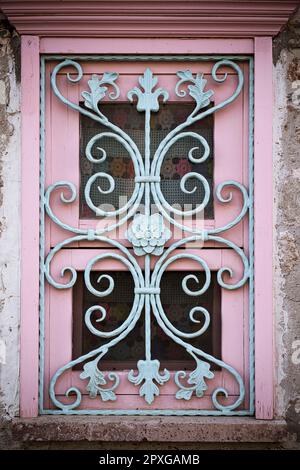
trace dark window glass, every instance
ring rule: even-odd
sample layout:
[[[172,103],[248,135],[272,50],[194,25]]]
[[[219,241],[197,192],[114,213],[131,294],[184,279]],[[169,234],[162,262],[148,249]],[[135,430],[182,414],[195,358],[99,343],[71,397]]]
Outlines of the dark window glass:
[[[187,341],[211,355],[220,358],[221,344],[221,291],[216,279],[216,273],[212,271],[212,279],[210,287],[204,295],[197,297],[186,295],[182,289],[182,279],[188,273],[168,271],[163,274],[161,282],[161,303],[168,318],[177,329],[186,332],[197,331],[203,324],[203,315],[195,313],[195,318],[201,320],[201,323],[192,323],[189,317],[190,310],[196,306],[201,306],[207,309],[210,314],[211,324],[203,335]],[[104,298],[96,297],[87,290],[84,283],[82,271],[78,273],[78,278],[73,290],[73,355],[74,359],[92,350],[109,341],[95,336],[87,328],[84,321],[84,315],[87,309],[94,305],[101,305],[106,309],[107,313],[105,320],[97,323],[100,313],[94,313],[92,322],[95,328],[105,331],[111,331],[123,323],[130,313],[134,298],[134,286],[130,272],[108,272],[113,277],[115,284],[114,292]],[[112,348],[101,361],[101,368],[120,369],[136,368],[136,364],[139,359],[144,359],[144,311],[135,327],[126,338]],[[160,359],[162,367],[190,369],[194,369],[194,362],[182,347],[178,345],[161,330],[152,312],[152,355],[154,359]],[[92,284],[97,290],[97,280],[101,272],[92,272]],[[201,286],[205,281],[203,272],[198,271],[191,273],[197,276]],[[100,288],[105,290],[107,281],[103,280]]]
[[[92,155],[96,158],[102,155],[97,147],[103,148],[108,156],[102,164],[90,163],[85,156],[86,147],[90,139],[99,133],[110,130],[82,114],[80,118],[80,218],[93,218],[97,215],[87,206],[84,196],[84,189],[88,180],[93,173],[104,172],[113,176],[115,181],[115,190],[110,194],[101,194],[98,189],[99,184],[104,190],[109,188],[107,180],[98,178],[94,182],[91,189],[91,198],[95,206],[120,208],[120,196],[130,198],[134,188],[134,170],[132,161],[126,149],[116,140],[106,137],[95,143],[92,149]],[[203,154],[203,148],[197,139],[189,137],[177,141],[169,150],[165,156],[161,169],[161,189],[165,198],[170,205],[188,205],[190,209],[194,208],[202,202],[204,194],[202,183],[193,177],[187,183],[187,189],[191,189],[196,186],[197,190],[189,194],[182,192],[180,188],[180,179],[187,173],[191,171],[202,174],[208,181],[212,194],[213,182],[213,116],[209,116],[183,131],[192,131],[201,135],[206,139],[210,148],[210,155],[204,163],[200,164],[191,163],[188,159],[188,153],[191,148],[200,146],[200,150],[196,150],[194,155],[197,157]],[[133,105],[127,103],[101,104],[101,110],[110,120],[131,136],[139,148],[143,157],[144,151],[144,113],[137,111]],[[151,159],[159,144],[166,135],[179,124],[183,122],[193,109],[194,104],[171,104],[161,105],[159,112],[151,114]],[[214,219],[212,195],[203,216],[208,219]],[[121,205],[125,204],[122,200]]]

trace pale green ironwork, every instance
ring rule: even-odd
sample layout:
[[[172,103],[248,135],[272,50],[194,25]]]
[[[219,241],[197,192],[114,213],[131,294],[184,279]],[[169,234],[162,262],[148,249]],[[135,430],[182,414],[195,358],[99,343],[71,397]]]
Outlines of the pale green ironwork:
[[[171,238],[171,232],[164,224],[163,218],[160,214],[156,213],[151,215],[141,214],[135,215],[133,222],[126,233],[127,238],[131,243],[136,255],[141,256],[148,254],[158,256],[163,253],[165,243]]]
[[[160,88],[154,90],[158,82],[158,78],[154,77],[152,71],[148,68],[144,71],[144,75],[139,78],[139,83],[144,91],[136,87],[128,92],[127,96],[132,103],[135,94],[137,98],[137,111],[146,111],[146,114],[152,111],[155,112],[159,110],[159,97],[162,96],[164,102],[168,100],[169,96],[168,92]]]
[[[144,380],[144,382],[140,389],[140,395],[145,397],[145,401],[150,405],[154,400],[155,396],[159,396],[159,389],[155,382],[161,385],[168,381],[170,379],[170,375],[169,370],[165,369],[162,375],[159,371],[160,367],[160,362],[157,360],[151,360],[139,360],[137,364],[138,373],[135,375],[132,369],[128,374],[128,380],[136,385],[140,385]]]
[[[224,226],[208,230],[192,228],[177,220],[175,216],[193,215],[203,211],[210,198],[210,187],[204,176],[195,172],[189,172],[181,178],[180,189],[187,194],[196,191],[196,187],[189,189],[185,183],[192,178],[196,179],[203,185],[204,197],[195,209],[183,211],[170,206],[163,196],[160,186],[160,169],[167,151],[180,139],[191,137],[198,140],[200,146],[190,149],[187,157],[191,163],[202,163],[210,156],[210,148],[205,138],[194,132],[184,131],[188,126],[230,104],[240,94],[244,83],[242,69],[230,57],[226,58],[207,56],[198,60],[216,60],[211,73],[216,84],[226,81],[227,73],[219,75],[219,69],[224,66],[234,69],[238,78],[238,84],[233,94],[223,102],[208,108],[214,90],[206,90],[206,81],[202,72],[194,75],[188,70],[178,72],[178,80],[175,91],[179,98],[189,94],[195,102],[195,107],[185,122],[181,123],[162,140],[152,158],[150,154],[151,131],[150,126],[151,113],[159,111],[160,101],[168,101],[167,91],[157,87],[158,80],[148,67],[139,79],[139,86],[128,92],[128,99],[132,102],[137,98],[137,111],[145,113],[145,149],[143,157],[135,142],[120,128],[108,120],[101,110],[101,100],[106,96],[113,100],[119,98],[120,92],[117,84],[118,74],[114,72],[104,72],[101,77],[94,74],[88,82],[89,90],[82,92],[85,108],[73,103],[63,96],[57,87],[56,78],[62,67],[73,67],[76,72],[75,78],[68,72],[67,79],[71,82],[79,82],[83,75],[82,66],[72,58],[68,58],[59,63],[52,72],[51,83],[53,91],[63,103],[107,127],[108,131],[93,136],[86,148],[86,158],[93,163],[102,164],[107,157],[105,150],[98,145],[99,157],[94,157],[91,151],[104,137],[117,140],[127,151],[133,163],[135,174],[135,187],[129,200],[119,209],[108,211],[95,206],[90,196],[91,185],[100,178],[108,181],[108,190],[98,185],[98,192],[107,194],[114,191],[114,178],[105,172],[94,173],[89,179],[85,188],[85,202],[95,214],[106,218],[107,224],[101,229],[79,229],[66,224],[57,217],[51,207],[51,194],[61,188],[61,202],[69,205],[77,198],[76,186],[67,181],[59,181],[50,186],[44,194],[44,166],[41,172],[41,189],[42,207],[53,222],[73,235],[57,245],[47,254],[41,273],[41,383],[43,383],[43,275],[54,288],[69,289],[75,284],[78,275],[72,266],[64,267],[61,272],[62,279],[68,278],[67,282],[58,282],[53,279],[50,270],[52,259],[61,249],[73,243],[86,240],[103,242],[119,250],[120,255],[112,251],[99,254],[88,262],[84,272],[85,287],[94,295],[101,298],[110,294],[114,288],[114,279],[108,274],[101,274],[97,280],[99,288],[92,287],[90,276],[93,265],[106,258],[116,259],[125,265],[133,278],[135,295],[132,308],[126,320],[115,330],[105,332],[93,326],[91,318],[95,312],[101,313],[98,324],[106,318],[106,309],[98,304],[91,307],[84,314],[86,327],[96,336],[109,339],[106,344],[68,363],[56,372],[50,383],[50,398],[58,410],[44,410],[41,397],[41,412],[48,414],[64,413],[81,414],[212,414],[248,414],[253,412],[253,362],[250,363],[250,410],[237,410],[244,400],[245,390],[242,378],[234,368],[220,360],[191,345],[188,340],[203,334],[210,325],[210,313],[202,306],[194,307],[189,314],[190,321],[200,324],[199,315],[205,321],[198,331],[191,333],[181,332],[171,323],[165,314],[160,299],[160,281],[167,267],[179,259],[191,259],[200,265],[205,274],[205,283],[197,290],[191,290],[188,284],[200,282],[195,275],[186,275],[181,283],[185,294],[199,297],[209,289],[211,275],[208,263],[199,256],[186,253],[172,255],[173,251],[189,242],[198,241],[214,241],[230,248],[239,256],[243,266],[243,273],[240,280],[233,284],[224,282],[224,273],[232,278],[234,273],[230,267],[224,266],[217,272],[217,280],[222,288],[231,290],[241,288],[250,279],[250,354],[253,361],[253,239],[250,234],[250,256],[249,260],[240,247],[220,235],[239,223],[249,210],[252,221],[252,199],[253,185],[249,183],[249,193],[241,183],[230,180],[217,185],[215,197],[223,204],[231,203],[232,195],[229,188],[238,189],[242,195],[243,203],[240,213],[230,222]],[[159,394],[159,387],[170,379],[169,370],[160,371],[160,362],[151,355],[151,313],[169,338],[184,348],[196,362],[196,368],[191,372],[177,371],[174,380],[178,388],[175,398],[187,400],[194,396],[200,399],[207,388],[206,381],[213,378],[214,374],[210,369],[210,363],[214,363],[228,371],[235,379],[239,388],[238,398],[230,405],[221,404],[218,396],[228,397],[227,389],[220,387],[213,391],[212,400],[215,410],[78,410],[83,395],[76,386],[66,391],[66,397],[75,394],[71,404],[66,405],[58,400],[55,393],[56,382],[63,373],[78,364],[85,362],[80,378],[88,381],[86,388],[91,398],[99,397],[102,401],[113,401],[117,399],[116,393],[120,380],[118,373],[111,372],[104,376],[100,369],[102,357],[133,330],[143,311],[145,316],[145,359],[138,360],[137,371],[128,372],[128,380],[139,387],[140,395],[151,405]],[[126,235],[137,257],[145,256],[143,270],[130,250],[117,241],[110,239],[106,234],[133,218]],[[164,220],[190,234],[165,249],[165,244],[171,237],[171,232],[165,225]],[[152,214],[150,204],[151,195],[160,213]],[[143,198],[145,202],[145,214],[136,213]],[[154,270],[149,269],[151,256],[157,256]],[[253,176],[251,146],[249,180]],[[104,290],[99,287],[104,279],[110,284]],[[43,123],[44,88],[42,89],[42,132]],[[238,60],[249,60],[252,69],[252,60],[247,57],[233,57]],[[252,138],[252,114],[250,114],[250,141]],[[42,243],[44,235],[42,223],[41,227]],[[44,71],[44,64],[42,70],[42,84]]]
[[[112,401],[116,400],[116,396],[113,390],[117,388],[119,384],[119,378],[116,373],[112,372],[108,375],[108,378],[115,381],[114,385],[110,388],[104,388],[100,386],[108,384],[105,378],[103,373],[98,369],[98,363],[104,353],[96,357],[97,358],[93,360],[83,365],[83,371],[80,375],[80,379],[89,379],[89,382],[86,388],[89,393],[91,398],[96,398],[98,393],[103,401],[111,400]]]

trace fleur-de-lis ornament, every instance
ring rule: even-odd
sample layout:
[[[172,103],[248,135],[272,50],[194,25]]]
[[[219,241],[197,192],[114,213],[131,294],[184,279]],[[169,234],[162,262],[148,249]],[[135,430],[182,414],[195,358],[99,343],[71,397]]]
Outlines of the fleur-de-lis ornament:
[[[138,99],[137,104],[137,111],[152,111],[157,112],[159,109],[159,102],[158,100],[159,96],[163,96],[163,102],[167,102],[169,95],[167,91],[161,88],[157,88],[157,89],[153,91],[158,82],[157,77],[154,77],[152,72],[148,67],[144,72],[143,76],[139,77],[139,83],[143,89],[144,93],[139,87],[135,87],[127,93],[128,99],[133,103],[133,96],[136,95]]]

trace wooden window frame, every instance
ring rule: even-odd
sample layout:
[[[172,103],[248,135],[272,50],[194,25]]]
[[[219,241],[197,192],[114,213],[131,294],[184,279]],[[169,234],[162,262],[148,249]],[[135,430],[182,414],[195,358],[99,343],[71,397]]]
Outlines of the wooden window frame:
[[[272,226],[272,82],[272,37],[258,37],[240,41],[237,48],[236,43],[229,40],[190,39],[188,46],[177,40],[156,42],[155,53],[160,54],[171,53],[198,53],[253,54],[254,58],[254,293],[255,315],[255,416],[259,419],[272,419],[274,411],[273,346],[272,265],[272,245],[273,241]],[[22,220],[21,235],[22,239],[21,254],[21,349],[20,378],[20,413],[22,417],[34,417],[38,415],[39,376],[39,302],[44,300],[39,298],[39,244],[40,222],[39,218],[40,134],[40,54],[76,54],[94,53],[95,49],[100,50],[107,46],[109,53],[114,45],[109,46],[106,38],[101,38],[82,41],[66,39],[62,43],[54,39],[41,39],[37,36],[22,36],[21,48],[22,62],[22,102],[21,106],[22,122]],[[145,54],[149,49],[149,39],[140,39],[136,42],[120,41],[118,52],[126,54],[134,53]]]

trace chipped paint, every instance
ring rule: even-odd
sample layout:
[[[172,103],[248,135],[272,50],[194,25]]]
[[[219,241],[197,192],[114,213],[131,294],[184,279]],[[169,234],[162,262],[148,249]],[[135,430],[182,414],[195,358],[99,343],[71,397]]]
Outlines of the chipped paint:
[[[296,431],[300,438],[300,362],[293,360],[298,355],[296,346],[300,339],[300,265],[299,253],[300,247],[300,194],[299,190],[300,168],[299,150],[300,136],[300,108],[299,103],[300,81],[300,30],[299,26],[300,10],[281,34],[274,42],[274,129],[274,194],[275,198],[274,211],[274,301],[275,319],[276,371],[277,387],[275,392],[277,416],[285,416],[292,431]]]
[[[20,303],[19,299],[20,295],[19,290],[20,283],[19,274],[19,236],[20,204],[20,117],[19,113],[20,107],[19,85],[16,80],[15,57],[11,44],[12,38],[12,33],[6,29],[5,24],[0,22],[0,151],[0,237],[1,241],[0,258],[0,391],[0,404],[3,417],[9,418],[18,415],[19,403],[19,316]]]

